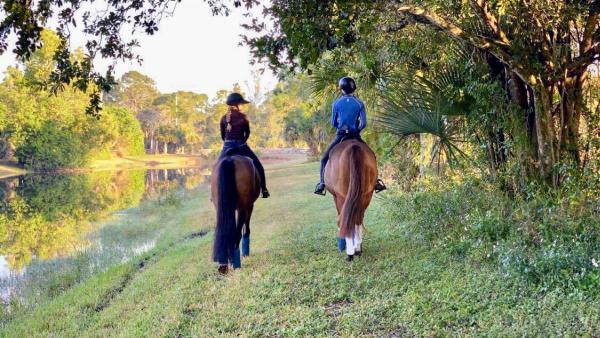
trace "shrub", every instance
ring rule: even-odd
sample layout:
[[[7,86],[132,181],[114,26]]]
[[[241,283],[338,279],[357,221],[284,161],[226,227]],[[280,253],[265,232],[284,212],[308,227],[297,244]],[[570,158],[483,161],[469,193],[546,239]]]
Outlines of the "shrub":
[[[396,194],[386,200],[388,216],[407,230],[408,234],[434,247],[442,248],[451,254],[481,263],[495,264],[502,272],[523,278],[545,290],[560,288],[596,292],[600,290],[600,205],[598,178],[585,180],[572,177],[560,189],[548,191],[541,186],[531,185],[526,193],[516,196],[510,196],[502,192],[493,184],[477,178],[471,178],[462,182],[440,179],[422,181],[411,191]]]
[[[30,169],[53,169],[65,167],[76,167],[84,165],[87,161],[87,156],[89,148],[78,134],[66,128],[60,126],[57,122],[51,121],[47,121],[42,125],[40,129],[33,131],[16,150],[16,155],[18,159],[19,163]]]

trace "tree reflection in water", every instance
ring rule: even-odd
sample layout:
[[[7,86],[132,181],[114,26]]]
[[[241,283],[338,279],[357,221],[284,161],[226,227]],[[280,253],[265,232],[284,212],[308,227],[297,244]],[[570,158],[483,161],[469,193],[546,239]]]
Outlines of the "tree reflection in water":
[[[57,270],[76,271],[73,278],[79,279],[152,248],[155,244],[158,229],[152,229],[131,231],[127,225],[103,229],[100,221],[120,210],[136,207],[144,200],[158,200],[161,204],[176,201],[177,195],[204,182],[205,177],[200,169],[154,169],[148,170],[104,172],[66,175],[29,175],[0,180],[0,300],[8,301],[25,284],[43,283],[46,274]],[[64,276],[58,284],[78,282],[64,280]]]

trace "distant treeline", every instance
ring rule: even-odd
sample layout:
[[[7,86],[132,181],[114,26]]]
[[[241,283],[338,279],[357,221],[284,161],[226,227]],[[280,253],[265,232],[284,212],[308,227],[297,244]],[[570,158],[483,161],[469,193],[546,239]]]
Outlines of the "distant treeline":
[[[29,60],[22,64],[6,70],[4,79],[0,85],[0,158],[15,159],[25,167],[39,169],[51,169],[63,167],[83,167],[90,159],[108,157],[113,153],[134,155],[143,154],[143,135],[139,123],[129,111],[118,106],[108,105],[104,107],[102,116],[99,120],[85,113],[86,108],[89,103],[89,93],[79,91],[72,86],[61,87],[54,93],[46,86],[55,67],[54,53],[60,42],[56,34],[49,31],[43,31],[43,46],[34,53]],[[75,59],[83,58],[80,51],[71,56]]]
[[[148,153],[195,154],[207,149],[216,150],[221,146],[219,119],[228,111],[224,101],[230,90],[219,90],[211,101],[206,94],[183,91],[172,93],[159,93],[153,79],[136,71],[125,72],[110,92],[104,93],[101,116],[97,118],[85,113],[89,103],[89,92],[81,92],[72,85],[57,89],[46,86],[56,65],[54,55],[60,41],[57,35],[50,31],[44,31],[41,47],[26,62],[7,69],[3,80],[0,84],[0,159],[15,160],[27,168],[39,170],[80,167],[86,166],[91,160]],[[308,79],[297,76],[281,83],[271,92],[261,94],[258,79],[254,85],[255,93],[243,93],[254,103],[244,107],[251,121],[252,134],[249,142],[254,146],[264,147],[309,146],[317,151],[321,148],[311,140],[320,138],[322,144],[326,138],[318,131],[323,125],[313,128],[314,122],[310,108],[304,101],[309,101],[309,94],[302,91]],[[73,59],[84,58],[79,50],[72,55]],[[239,85],[235,85],[231,90],[243,92]]]

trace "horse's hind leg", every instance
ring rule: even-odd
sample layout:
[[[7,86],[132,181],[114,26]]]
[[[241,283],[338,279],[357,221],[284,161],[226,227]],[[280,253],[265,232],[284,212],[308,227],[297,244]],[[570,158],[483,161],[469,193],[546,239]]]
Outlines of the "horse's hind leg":
[[[362,225],[360,225],[356,227],[356,244],[355,255],[360,256],[362,253],[362,242],[363,238],[364,226]]]
[[[250,221],[253,209],[252,205],[246,213],[244,231],[242,237],[242,255],[245,257],[249,256],[250,252]]]
[[[242,210],[238,210],[236,227],[236,231],[235,246],[233,258],[232,265],[234,269],[241,268],[240,247],[240,242],[241,238],[242,230],[246,216],[245,210],[240,209]]]
[[[342,207],[343,207],[344,199],[341,198],[334,194],[333,195],[335,196],[333,196],[337,211],[337,215],[338,229],[339,227],[339,219]],[[346,248],[346,242],[344,238],[340,237],[337,238],[338,242],[338,248],[340,252],[343,252]]]

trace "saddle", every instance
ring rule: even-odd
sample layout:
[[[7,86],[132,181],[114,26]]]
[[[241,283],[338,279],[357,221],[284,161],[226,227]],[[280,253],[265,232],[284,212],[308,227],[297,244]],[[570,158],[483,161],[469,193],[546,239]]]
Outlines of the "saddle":
[[[224,154],[224,156],[228,156],[241,155],[240,146],[236,146],[238,147],[229,148]]]
[[[356,140],[366,144],[366,143],[361,137],[359,133],[346,133],[342,138],[340,142],[340,143],[343,142],[351,140]]]

